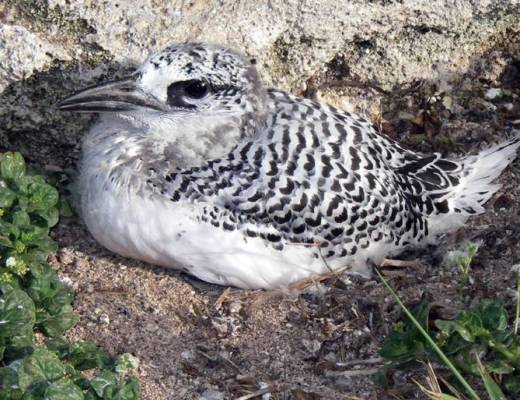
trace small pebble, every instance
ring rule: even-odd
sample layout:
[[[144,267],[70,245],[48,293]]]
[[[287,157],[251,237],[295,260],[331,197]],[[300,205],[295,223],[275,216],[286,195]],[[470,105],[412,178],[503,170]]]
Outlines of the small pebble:
[[[303,339],[302,342],[303,345],[308,352],[314,355],[315,354],[321,349],[321,343],[317,340],[311,340]]]
[[[492,100],[502,95],[502,90],[499,88],[489,88],[485,94],[485,98],[489,100]]]
[[[224,398],[224,393],[219,391],[208,389],[201,394],[200,400],[223,400]]]
[[[229,309],[230,313],[238,313],[241,311],[242,307],[241,303],[237,302],[231,302],[229,305]]]
[[[448,97],[447,95],[443,97],[442,102],[443,106],[447,109],[451,109],[451,108],[453,104],[453,100],[449,95]]]
[[[222,319],[218,318],[213,318],[215,319],[212,319],[211,323],[213,327],[217,332],[217,334],[221,337],[226,336],[229,332],[228,325],[226,321]]]
[[[185,360],[193,360],[195,358],[195,354],[191,350],[187,350],[182,352],[181,353],[181,358],[183,358]]]
[[[72,279],[68,276],[60,276],[59,279],[61,282],[71,287],[75,286],[74,285]]]
[[[496,111],[498,107],[491,103],[486,101],[482,101],[481,104],[489,111]]]
[[[104,314],[99,315],[98,319],[99,323],[106,325],[108,325],[110,322],[109,316],[107,314],[103,313]]]

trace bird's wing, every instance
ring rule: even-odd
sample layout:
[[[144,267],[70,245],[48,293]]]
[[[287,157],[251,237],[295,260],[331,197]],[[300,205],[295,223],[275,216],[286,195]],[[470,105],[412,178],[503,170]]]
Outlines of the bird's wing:
[[[217,203],[230,210],[252,230],[257,230],[265,237],[274,242],[282,240],[295,243],[311,243],[341,245],[347,242],[366,243],[371,240],[393,240],[395,234],[406,228],[409,223],[403,216],[414,213],[400,191],[393,171],[385,161],[385,157],[390,158],[394,152],[382,146],[371,146],[371,137],[378,138],[369,122],[341,112],[331,107],[325,107],[304,99],[295,100],[282,92],[275,92],[276,108],[272,113],[266,129],[253,141],[237,149],[234,158],[244,160],[228,178],[219,177],[234,183],[219,191]]]

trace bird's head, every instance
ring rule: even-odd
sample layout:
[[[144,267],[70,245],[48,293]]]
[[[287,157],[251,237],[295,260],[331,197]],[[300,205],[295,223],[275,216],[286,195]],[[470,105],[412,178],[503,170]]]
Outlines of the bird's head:
[[[185,43],[171,46],[149,57],[132,75],[120,80],[104,83],[87,88],[61,101],[57,108],[66,111],[99,113],[108,114],[105,119],[116,123],[120,120],[133,125],[139,134],[148,135],[150,140],[158,140],[177,147],[191,147],[186,152],[193,155],[194,159],[187,163],[192,165],[213,157],[220,157],[243,137],[252,136],[265,117],[266,96],[255,67],[255,62],[233,51],[219,46],[195,43]]]

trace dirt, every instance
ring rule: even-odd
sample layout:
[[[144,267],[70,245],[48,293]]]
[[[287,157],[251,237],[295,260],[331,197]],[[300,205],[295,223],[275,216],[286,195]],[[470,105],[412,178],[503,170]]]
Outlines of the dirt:
[[[378,280],[350,276],[332,277],[304,288],[271,292],[230,290],[189,280],[175,272],[116,256],[99,246],[76,217],[63,219],[53,233],[61,248],[52,261],[61,274],[70,278],[76,290],[75,310],[82,319],[68,335],[73,340],[92,339],[114,354],[129,352],[137,356],[141,362],[137,373],[142,386],[142,398],[146,400],[181,399],[350,399],[423,398],[408,374],[396,374],[394,385],[384,390],[371,382],[371,373],[382,364],[377,355],[383,339],[401,314],[395,303]],[[412,149],[426,152],[437,151],[450,155],[470,153],[520,133],[520,46],[515,46],[489,53],[462,76],[449,78],[447,82],[423,82],[387,91],[378,90],[377,85],[352,84],[355,78],[330,80],[320,72],[307,85],[307,95],[329,100],[351,99],[359,110],[368,104],[367,114],[388,134]],[[520,261],[520,162],[518,158],[499,178],[504,187],[486,205],[487,213],[470,220],[465,228],[444,238],[439,246],[406,256],[416,260],[415,267],[386,271],[391,283],[406,304],[413,305],[424,295],[432,296],[438,315],[451,316],[461,304],[458,292],[459,271],[444,260],[448,250],[462,247],[466,240],[479,241],[481,246],[471,268],[472,284],[467,284],[463,304],[470,305],[482,298],[502,298],[511,312],[515,284],[510,271],[512,265]],[[503,94],[493,99],[486,99],[489,88],[500,88]],[[419,370],[413,374],[418,381],[424,382],[425,371]]]

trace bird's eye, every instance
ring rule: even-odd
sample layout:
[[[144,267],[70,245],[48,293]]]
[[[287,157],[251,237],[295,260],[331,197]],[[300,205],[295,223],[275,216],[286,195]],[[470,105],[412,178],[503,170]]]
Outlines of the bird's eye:
[[[167,88],[167,101],[170,106],[188,109],[192,109],[196,108],[196,105],[190,103],[189,99],[202,99],[210,92],[210,86],[206,82],[199,80],[187,80],[185,81],[180,81],[170,84]]]
[[[200,99],[207,95],[209,91],[209,87],[208,86],[205,82],[198,80],[193,80],[186,85],[184,89],[184,94],[189,97],[195,99]]]

